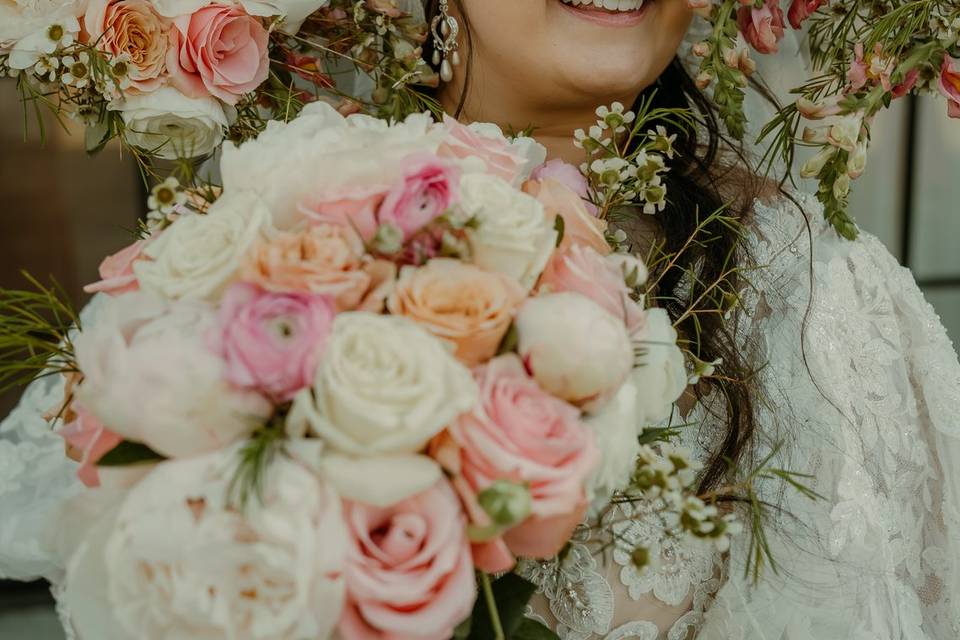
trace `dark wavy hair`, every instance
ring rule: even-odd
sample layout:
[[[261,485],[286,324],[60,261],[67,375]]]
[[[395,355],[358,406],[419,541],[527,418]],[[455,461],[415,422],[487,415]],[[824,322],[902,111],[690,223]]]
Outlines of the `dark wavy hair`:
[[[697,87],[679,59],[675,57],[654,84],[637,97],[637,103],[650,99],[654,108],[690,108],[698,120],[697,131],[667,126],[676,137],[676,154],[665,177],[668,194],[667,208],[653,217],[655,240],[663,252],[675,255],[695,233],[701,241],[690,244],[675,261],[669,261],[650,277],[658,283],[654,296],[674,321],[680,337],[697,357],[707,362],[722,359],[715,373],[693,389],[698,402],[710,394],[716,394],[721,404],[707,403],[706,410],[724,427],[721,433],[704,434],[712,442],[700,480],[701,492],[717,488],[729,479],[730,472],[750,457],[756,430],[756,385],[752,384],[754,372],[735,334],[736,314],[728,320],[721,312],[747,283],[743,275],[753,264],[741,244],[742,232],[737,222],[746,223],[761,184],[738,147],[723,135],[713,103]],[[626,231],[635,248],[649,244],[643,233],[643,225],[620,219],[612,223]],[[464,18],[463,31],[469,45],[473,38],[469,18],[460,0],[452,0]],[[424,1],[428,22],[438,14],[439,0]],[[457,111],[462,110],[470,84],[469,60],[466,61],[466,82]],[[702,224],[713,213],[725,207],[724,215]],[[432,58],[431,42],[426,43],[425,59]],[[735,162],[724,161],[727,151],[734,155]]]

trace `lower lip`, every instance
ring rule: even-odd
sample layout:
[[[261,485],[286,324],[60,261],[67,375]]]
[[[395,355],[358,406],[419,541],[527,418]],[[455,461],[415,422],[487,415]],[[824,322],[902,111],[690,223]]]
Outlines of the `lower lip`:
[[[581,19],[605,26],[618,27],[632,26],[638,24],[643,20],[652,1],[648,0],[641,8],[633,11],[626,12],[606,11],[595,7],[573,6],[557,0],[563,9]]]

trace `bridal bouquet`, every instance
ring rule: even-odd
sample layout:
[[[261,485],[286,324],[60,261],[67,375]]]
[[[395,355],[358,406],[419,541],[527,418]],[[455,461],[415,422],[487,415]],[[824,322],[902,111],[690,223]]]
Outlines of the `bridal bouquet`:
[[[408,85],[429,84],[437,77],[419,57],[418,46],[426,38],[426,26],[397,12],[390,3],[366,3],[353,0],[16,0],[0,4],[0,75],[16,76],[23,104],[34,108],[42,131],[41,107],[49,107],[58,119],[67,116],[85,124],[87,148],[94,152],[115,137],[139,155],[167,159],[202,157],[212,153],[225,139],[241,141],[257,135],[269,120],[289,120],[307,103],[326,98],[351,111],[365,107],[355,100],[341,100],[327,67],[341,60],[361,64],[374,82],[394,85],[393,100],[404,98],[422,111],[420,102],[409,95]]]
[[[801,167],[801,175],[819,180],[818,199],[824,204],[825,214],[840,235],[853,239],[858,230],[846,211],[851,183],[864,172],[874,116],[906,94],[924,92],[940,95],[947,101],[947,116],[960,119],[960,5],[954,0],[886,0],[878,3],[855,0],[688,0],[691,6],[712,24],[712,33],[692,50],[701,59],[697,83],[702,87],[713,86],[715,103],[730,133],[740,139],[744,134],[745,117],[743,109],[744,87],[757,66],[749,53],[776,54],[789,27],[803,32],[812,56],[814,76],[795,90],[797,102],[784,106],[773,120],[761,129],[759,139],[771,138],[768,158],[780,157],[791,167],[796,144],[816,148],[818,152]],[[817,126],[800,127],[803,120],[820,122]]]
[[[95,290],[106,294],[101,310],[57,351],[68,379],[61,432],[81,460],[80,476],[89,487],[62,526],[73,621],[81,638],[418,638],[556,638],[550,630],[521,614],[533,586],[509,571],[523,558],[551,558],[564,548],[576,526],[630,484],[673,512],[673,532],[725,547],[734,523],[692,490],[697,468],[681,449],[643,445],[644,426],[666,419],[689,381],[682,352],[666,312],[644,306],[644,264],[609,247],[605,223],[588,209],[585,181],[574,166],[543,162],[543,148],[526,138],[506,139],[497,128],[415,115],[393,124],[362,115],[345,116],[319,102],[290,123],[271,123],[255,141],[223,148],[223,191],[212,202],[173,188],[167,211],[138,242],[104,261]],[[637,570],[653,560],[646,549],[636,548]]]

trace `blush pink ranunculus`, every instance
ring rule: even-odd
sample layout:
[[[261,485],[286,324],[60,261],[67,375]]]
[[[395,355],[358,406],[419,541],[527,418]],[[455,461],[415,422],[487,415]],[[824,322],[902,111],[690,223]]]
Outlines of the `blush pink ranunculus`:
[[[94,417],[80,408],[76,408],[74,419],[59,430],[59,435],[64,438],[67,445],[80,453],[80,466],[77,473],[79,479],[86,487],[98,487],[100,483],[97,467],[97,462],[106,454],[122,442],[123,438],[107,429]]]
[[[938,85],[941,93],[945,96],[948,102],[948,116],[952,118],[960,118],[960,60],[945,55],[942,66]]]
[[[219,311],[219,322],[213,342],[225,362],[224,375],[229,382],[239,388],[256,390],[279,402],[288,401],[300,390],[311,386],[319,362],[330,334],[335,313],[332,303],[326,296],[308,293],[271,293],[249,283],[236,283],[225,292]]]
[[[117,295],[139,289],[139,284],[133,270],[134,263],[143,258],[143,251],[149,241],[139,240],[118,252],[105,258],[99,266],[100,281],[85,286],[84,291],[88,293],[96,293],[100,292]]]
[[[459,184],[460,170],[456,165],[430,154],[424,154],[404,159],[405,169],[402,180],[387,193],[379,207],[377,218],[379,225],[390,224],[400,229],[406,240],[445,212],[459,197]]]
[[[454,492],[444,479],[424,492],[386,508],[374,507],[354,502],[345,502],[344,513],[350,539],[345,572],[347,599],[341,618],[338,631],[342,640],[446,640],[452,636],[455,627],[470,614],[476,595],[474,571],[463,512]]]
[[[614,316],[623,320],[631,333],[642,323],[643,309],[637,302],[630,298],[630,291],[625,279],[630,271],[636,270],[636,279],[641,283],[646,277],[646,271],[642,263],[630,256],[615,254],[603,256],[587,245],[572,245],[568,250],[553,257],[542,275],[539,286],[542,292],[559,292],[568,291],[582,294],[595,302]]]
[[[819,9],[827,0],[792,0],[787,16],[790,24],[795,29],[800,29],[803,22]]]
[[[477,158],[484,162],[487,173],[497,176],[512,184],[518,179],[527,161],[513,150],[505,138],[482,135],[448,115],[444,115],[443,126],[448,134],[438,151],[441,156],[460,159]]]
[[[591,214],[586,205],[585,201],[566,185],[554,178],[548,177],[541,180],[528,180],[523,187],[524,192],[534,197],[543,205],[546,212],[553,217],[559,216],[563,218],[564,235],[557,252],[561,253],[574,244],[587,245],[605,256],[612,251],[606,239],[605,232],[607,227],[606,222]]]
[[[84,29],[89,42],[112,58],[128,56],[127,72],[132,88],[138,91],[148,92],[159,87],[166,74],[166,59],[169,43],[170,21],[159,14],[148,0],[90,0],[84,18]]]
[[[488,547],[505,544],[512,554],[524,557],[546,558],[554,555],[561,549],[580,520],[586,507],[585,483],[600,458],[592,433],[581,420],[579,410],[545,392],[527,373],[518,356],[510,354],[498,357],[473,371],[480,390],[480,401],[472,411],[461,416],[450,425],[446,433],[435,441],[433,451],[436,458],[455,477],[455,484],[475,524],[486,525],[477,515],[477,496],[499,480],[527,485],[531,500],[530,516],[523,522],[505,532],[502,539],[489,542],[476,549],[475,560],[480,568],[488,571],[507,570],[513,561],[489,567],[485,561],[492,559],[501,562],[509,556]]]
[[[212,3],[191,14],[173,18],[174,27],[171,31],[171,45],[167,55],[167,67],[175,86],[190,97],[213,96],[228,104],[235,105],[241,96],[253,90],[268,77],[268,34],[260,20],[247,14],[240,5]]]
[[[784,16],[779,4],[779,0],[766,0],[761,8],[757,8],[751,3],[738,9],[737,16],[738,27],[745,40],[759,52],[766,54],[778,52],[779,41],[784,37]]]

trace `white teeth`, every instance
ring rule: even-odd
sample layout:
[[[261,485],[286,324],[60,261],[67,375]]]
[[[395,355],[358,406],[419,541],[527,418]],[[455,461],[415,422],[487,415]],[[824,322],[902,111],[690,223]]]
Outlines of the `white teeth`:
[[[592,6],[610,11],[628,12],[640,9],[644,4],[645,0],[561,0],[563,3],[574,6]]]

